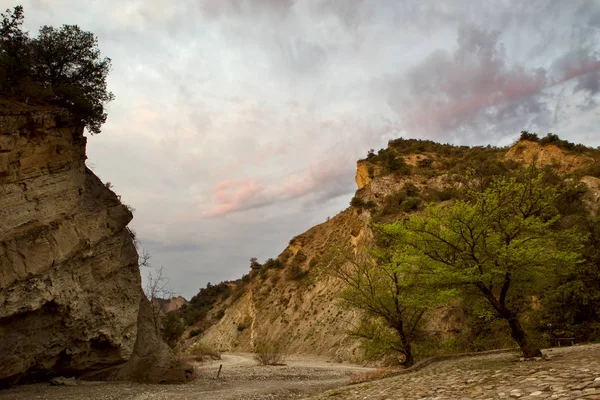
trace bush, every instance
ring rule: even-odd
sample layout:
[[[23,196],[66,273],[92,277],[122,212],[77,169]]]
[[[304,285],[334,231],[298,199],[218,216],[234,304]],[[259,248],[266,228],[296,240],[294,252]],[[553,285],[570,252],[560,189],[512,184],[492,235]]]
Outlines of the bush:
[[[174,347],[177,342],[185,331],[185,325],[179,317],[176,312],[169,312],[161,319],[162,325],[162,335],[163,339],[169,346]]]
[[[519,140],[526,140],[536,142],[540,141],[538,136],[537,133],[531,133],[525,130],[520,132],[522,133],[521,134]]]
[[[245,324],[241,323],[240,322],[237,326],[237,331],[239,332],[243,332],[246,328]]]
[[[201,362],[207,359],[216,360],[221,360],[221,353],[218,351],[209,347],[201,342],[197,342],[188,349],[188,354],[192,355],[196,361],[200,361]]]
[[[282,262],[278,259],[269,258],[268,261],[267,259],[263,265],[264,270],[265,269],[282,269],[284,266]]]
[[[365,202],[359,197],[354,195],[350,202],[350,205],[356,207],[360,208],[365,206]]]
[[[453,199],[461,198],[462,194],[458,188],[452,187],[443,187],[445,188],[438,189],[432,188],[428,188],[425,194],[425,200],[433,202],[440,202],[447,201]]]
[[[411,182],[407,182],[399,191],[385,197],[383,203],[382,214],[385,215],[397,214],[401,212],[406,212],[418,209],[422,201],[418,196],[420,192],[419,188]]]
[[[433,160],[429,158],[425,158],[417,161],[417,167],[422,168],[427,168],[425,169],[431,168],[433,164]]]
[[[190,331],[189,336],[190,338],[193,337],[200,335],[202,332],[202,330],[200,329],[194,329]]]
[[[301,266],[298,264],[292,264],[289,270],[288,269],[287,278],[290,280],[300,280],[304,278],[304,277],[308,275],[308,271],[303,270]]]
[[[422,202],[421,198],[417,197],[407,197],[400,205],[400,211],[403,212],[408,212],[419,209],[419,205],[420,206]]]
[[[255,351],[254,359],[261,365],[282,365],[285,360],[283,353],[279,344],[277,343],[260,343],[255,346],[254,353]]]

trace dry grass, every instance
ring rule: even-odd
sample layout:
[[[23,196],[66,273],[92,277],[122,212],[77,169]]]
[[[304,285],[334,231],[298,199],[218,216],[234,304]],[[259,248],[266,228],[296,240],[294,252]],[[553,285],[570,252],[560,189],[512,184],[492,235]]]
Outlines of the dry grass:
[[[255,352],[254,359],[261,365],[283,365],[285,358],[282,351],[280,346],[276,343],[261,343],[255,346]]]
[[[189,348],[186,353],[190,355],[197,361],[201,362],[207,360],[221,360],[221,353],[217,350],[211,348],[201,342],[197,342]]]

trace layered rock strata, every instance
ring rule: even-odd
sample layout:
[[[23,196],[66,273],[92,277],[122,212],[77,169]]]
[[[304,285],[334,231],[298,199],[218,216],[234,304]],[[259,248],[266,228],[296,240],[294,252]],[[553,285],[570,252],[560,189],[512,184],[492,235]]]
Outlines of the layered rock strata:
[[[152,330],[141,331],[137,322],[150,307],[139,307],[147,302],[142,292],[137,252],[132,234],[126,226],[132,218],[131,212],[107,186],[86,167],[84,128],[64,110],[51,107],[32,107],[9,100],[0,100],[0,383],[4,385],[62,375],[79,375],[109,368],[111,372],[103,377],[157,381],[156,372],[122,372],[121,366],[128,362],[128,369],[139,358],[161,358],[164,362],[153,362],[160,368],[173,369],[172,355]],[[155,344],[141,351],[135,342],[144,341]],[[185,372],[180,367],[176,381],[185,379]]]

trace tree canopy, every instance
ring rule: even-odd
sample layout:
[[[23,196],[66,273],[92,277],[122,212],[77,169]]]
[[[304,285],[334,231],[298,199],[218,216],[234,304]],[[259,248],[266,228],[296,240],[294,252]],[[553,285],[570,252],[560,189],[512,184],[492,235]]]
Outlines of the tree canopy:
[[[2,23],[0,29],[0,91],[27,101],[45,101],[65,107],[84,124],[92,134],[100,133],[102,125],[106,120],[105,104],[114,99],[114,95],[107,90],[107,79],[111,66],[110,58],[102,58],[97,37],[92,33],[81,30],[77,25],[64,25],[57,29],[50,26],[41,27],[37,37],[31,38],[22,29],[24,15],[22,5],[2,13]]]

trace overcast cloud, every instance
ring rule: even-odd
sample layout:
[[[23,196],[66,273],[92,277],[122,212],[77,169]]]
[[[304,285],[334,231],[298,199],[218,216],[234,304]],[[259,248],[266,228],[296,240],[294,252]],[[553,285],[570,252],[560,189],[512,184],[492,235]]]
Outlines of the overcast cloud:
[[[40,25],[76,24],[98,35],[103,54],[112,58],[113,68],[108,85],[116,96],[101,134],[88,139],[88,165],[136,210],[133,226],[155,265],[163,265],[175,291],[189,298],[205,283],[237,278],[248,271],[250,257],[276,257],[292,237],[346,208],[354,190],[355,161],[372,148],[386,147],[387,140],[400,136],[463,144],[509,145],[523,128],[540,133],[553,132],[568,140],[594,146],[600,145],[600,2],[595,0],[547,1],[450,0],[433,2],[392,0],[183,0],[175,2],[152,0],[23,0],[27,29],[35,33]],[[12,1],[0,0],[3,9],[16,5]]]

